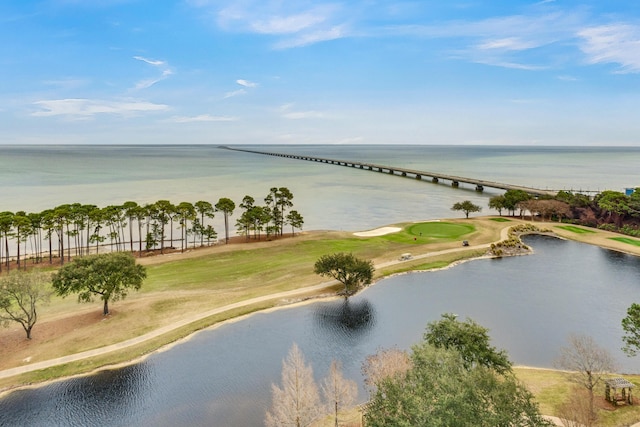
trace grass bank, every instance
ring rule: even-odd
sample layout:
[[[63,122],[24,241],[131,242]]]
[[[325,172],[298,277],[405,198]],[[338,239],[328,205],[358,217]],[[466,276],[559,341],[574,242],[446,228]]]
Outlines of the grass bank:
[[[460,239],[468,240],[471,246],[489,243],[499,239],[502,225],[483,219],[399,224],[401,231],[384,236],[358,237],[346,232],[312,232],[271,242],[242,243],[142,259],[140,263],[147,265],[148,277],[139,293],[132,294],[125,300],[111,303],[111,316],[102,317],[99,303],[79,305],[72,297],[66,299],[54,298],[51,304],[40,309],[40,321],[34,328],[32,341],[27,341],[17,327],[0,331],[0,369],[4,370],[101,348],[135,338],[161,328],[180,323],[200,313],[257,298],[300,289],[302,293],[292,298],[275,298],[238,310],[205,317],[142,344],[65,365],[0,380],[0,388],[5,389],[75,374],[80,374],[140,357],[199,330],[244,313],[282,305],[319,296],[334,295],[338,287],[332,286],[313,273],[313,264],[322,255],[335,252],[352,252],[358,257],[370,259],[377,265],[384,266],[376,271],[375,278],[417,269],[439,268],[461,259],[477,256],[479,252],[471,248],[458,253],[431,257],[427,260],[413,260],[407,263],[396,263],[401,253],[411,252],[417,256],[452,248],[461,248]]]

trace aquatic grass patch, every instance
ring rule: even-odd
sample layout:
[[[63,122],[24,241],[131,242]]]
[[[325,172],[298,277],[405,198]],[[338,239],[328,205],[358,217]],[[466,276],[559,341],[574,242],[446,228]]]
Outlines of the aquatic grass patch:
[[[631,245],[640,247],[640,240],[624,237],[613,237],[608,239]]]
[[[569,226],[556,226],[556,228],[562,229],[568,231],[579,234],[584,234],[595,233],[595,231],[575,226],[567,225]]]

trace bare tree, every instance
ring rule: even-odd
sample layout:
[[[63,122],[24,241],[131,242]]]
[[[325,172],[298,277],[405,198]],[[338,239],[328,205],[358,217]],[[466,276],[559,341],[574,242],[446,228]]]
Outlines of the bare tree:
[[[341,366],[338,361],[333,360],[331,364],[328,376],[323,381],[321,388],[324,397],[330,412],[333,412],[335,419],[335,427],[338,427],[338,415],[340,411],[351,407],[357,399],[358,388],[356,383],[343,377]]]
[[[393,378],[405,374],[411,367],[411,361],[407,352],[394,348],[388,349],[380,349],[374,354],[367,357],[362,367],[362,372],[365,378],[364,382],[368,392],[372,395],[376,393],[377,386],[381,381],[387,378]]]
[[[569,335],[569,346],[561,348],[561,355],[555,364],[560,368],[569,371],[569,380],[586,389],[589,395],[589,406],[590,422],[595,421],[594,398],[594,390],[598,384],[602,381],[604,374],[613,371],[615,363],[612,357],[608,351],[597,344],[591,337],[582,335]]]
[[[318,388],[314,380],[312,367],[306,364],[304,357],[298,346],[294,343],[289,352],[287,358],[283,360],[282,377],[282,388],[272,383],[272,408],[266,413],[265,422],[267,427],[293,426],[298,427],[308,426],[322,414]]]
[[[6,323],[10,321],[19,323],[23,328],[26,333],[26,338],[31,340],[31,331],[37,321],[37,304],[41,302],[47,303],[52,292],[48,289],[47,284],[49,280],[48,274],[37,272],[18,272],[6,275],[0,279],[0,323]]]
[[[583,427],[592,425],[589,403],[589,398],[584,394],[588,394],[586,390],[579,388],[581,387],[574,386],[574,390],[571,391],[568,399],[559,409],[559,417],[564,427]]]

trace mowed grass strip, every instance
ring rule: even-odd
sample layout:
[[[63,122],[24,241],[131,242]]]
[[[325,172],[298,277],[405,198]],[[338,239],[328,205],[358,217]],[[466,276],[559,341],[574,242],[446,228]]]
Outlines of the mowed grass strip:
[[[595,231],[580,227],[574,226],[568,225],[570,226],[556,226],[556,228],[562,229],[568,231],[579,234],[584,234],[595,233]]]
[[[492,221],[497,222],[509,222],[512,220],[502,217],[495,217],[493,218],[488,218]]]
[[[631,245],[640,247],[640,240],[624,237],[613,237],[609,239],[612,240]]]

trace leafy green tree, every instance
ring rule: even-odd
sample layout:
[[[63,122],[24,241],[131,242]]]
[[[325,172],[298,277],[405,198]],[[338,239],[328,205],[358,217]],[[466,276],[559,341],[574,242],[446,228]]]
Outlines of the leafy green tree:
[[[228,243],[229,239],[229,231],[228,218],[233,212],[235,208],[235,203],[231,199],[227,198],[220,198],[218,202],[215,204],[215,208],[219,211],[223,212],[225,225],[225,242]]]
[[[48,209],[41,212],[42,218],[42,228],[45,233],[45,238],[48,242],[48,246],[49,264],[53,264],[53,235],[55,228],[55,220],[54,213],[52,209]]]
[[[635,217],[640,217],[640,188],[635,188],[631,194],[628,199],[628,209],[630,214]]]
[[[30,221],[30,235],[31,245],[34,249],[35,253],[35,262],[38,263],[41,261],[42,251],[42,227],[43,217],[42,213],[33,212],[35,213],[28,213],[27,216]]]
[[[204,231],[205,225],[205,217],[210,218],[210,219],[214,217],[215,208],[210,202],[206,201],[197,201],[194,205],[196,211],[200,216],[200,220],[199,224],[200,228],[199,233],[201,238],[200,245],[203,246],[204,244],[204,239],[205,235]]]
[[[133,246],[133,222],[137,217],[138,212],[140,208],[137,202],[133,201],[126,201],[122,206],[124,210],[126,217],[128,220],[129,231],[130,251],[132,252],[134,251]]]
[[[463,361],[465,368],[469,369],[474,366],[481,366],[492,369],[501,374],[509,372],[512,366],[507,354],[504,350],[498,350],[490,345],[489,331],[469,318],[464,322],[458,321],[456,315],[449,313],[444,313],[440,320],[428,323],[424,338],[425,342],[437,348],[454,349],[459,353]]]
[[[467,219],[469,217],[469,213],[475,212],[479,212],[481,211],[481,207],[472,203],[471,201],[467,200],[466,200],[462,202],[457,202],[452,206],[451,210],[458,211],[462,211],[466,214],[465,215]]]
[[[31,221],[27,215],[24,211],[17,212],[13,217],[13,224],[14,236],[16,241],[17,247],[17,266],[19,270],[21,267],[21,243],[26,242],[27,238],[31,232]],[[26,268],[26,260],[24,262],[24,268]]]
[[[96,253],[99,253],[100,244],[102,244],[106,239],[106,237],[102,235],[101,231],[105,220],[105,215],[103,209],[96,207],[89,210],[89,220],[91,224],[91,230],[88,230],[90,244],[95,243]],[[87,252],[90,253],[89,249]]]
[[[188,226],[188,221],[193,221],[196,217],[196,211],[192,203],[188,202],[182,202],[176,206],[176,214],[179,221],[180,226],[181,230],[181,252],[184,252],[185,247],[188,242],[187,238]]]
[[[58,237],[58,251],[60,259],[60,264],[63,265],[65,260],[64,231],[64,228],[67,223],[67,219],[70,214],[70,208],[68,204],[64,204],[56,207],[53,212],[54,222],[54,228]]]
[[[345,286],[343,294],[347,297],[355,293],[362,287],[371,283],[374,272],[374,267],[372,261],[359,259],[351,253],[336,253],[332,254],[324,255],[317,260],[314,266],[314,272],[322,276],[328,276],[333,278],[341,283]]]
[[[412,348],[410,368],[403,374],[384,377],[376,386],[376,391],[367,407],[365,418],[367,427],[407,427],[411,426],[434,427],[493,427],[498,426],[521,427],[531,427],[552,426],[540,414],[532,395],[515,377],[510,370],[502,375],[495,370],[479,364],[469,365],[461,354],[454,348],[439,348],[426,341]]]
[[[113,252],[108,254],[92,255],[75,259],[70,263],[60,268],[58,272],[53,275],[52,279],[53,287],[57,294],[64,297],[72,293],[78,293],[78,302],[91,302],[96,295],[103,301],[103,315],[109,315],[108,302],[124,299],[130,289],[137,290],[141,287],[143,281],[146,277],[146,271],[144,267],[136,264],[135,259],[131,253]]]
[[[623,338],[624,345],[623,350],[628,356],[636,356],[640,348],[640,304],[632,303],[627,312],[627,316],[622,321],[622,327],[625,334]]]
[[[153,218],[158,224],[157,230],[159,234],[158,239],[160,242],[161,255],[164,253],[165,229],[166,225],[170,221],[174,208],[170,201],[166,200],[158,200],[154,205],[154,209],[150,212],[153,214]]]
[[[616,191],[606,190],[597,195],[594,200],[599,208],[608,213],[609,219],[614,221],[617,226],[621,226],[623,217],[630,212],[629,207],[629,197],[624,194],[624,193]]]
[[[250,231],[252,227],[254,221],[252,216],[255,200],[252,196],[246,195],[243,199],[239,206],[240,208],[244,210],[240,216],[240,218],[236,221],[236,225],[240,233],[245,235],[248,241],[250,237]]]
[[[301,216],[297,210],[291,210],[287,215],[287,222],[291,225],[292,229],[292,235],[295,235],[295,229],[302,229],[304,222],[302,215]]]
[[[513,216],[518,205],[521,202],[531,199],[532,197],[531,195],[522,190],[507,190],[504,195],[504,208],[508,210]]]
[[[48,288],[48,275],[40,272],[24,272],[18,271],[6,275],[0,278],[0,322],[5,323],[11,321],[19,323],[23,328],[26,333],[26,338],[31,340],[31,333],[33,328],[37,321],[37,304],[49,302],[51,292]]]
[[[0,212],[0,245],[1,243],[2,237],[4,237],[4,251],[5,259],[4,263],[8,271],[10,267],[9,237],[13,227],[13,219],[14,213],[7,211],[3,211],[5,212]],[[0,271],[1,271],[2,259],[0,255]],[[0,254],[3,252],[0,250]]]
[[[280,187],[276,193],[276,207],[278,210],[279,221],[280,227],[280,235],[283,235],[283,231],[286,217],[285,213],[287,209],[293,207],[293,201],[292,203],[293,196],[292,192],[286,187]]]
[[[499,195],[490,198],[488,204],[489,208],[497,210],[500,216],[502,216],[502,210],[506,208],[505,207],[506,200],[504,196],[505,195]]]

